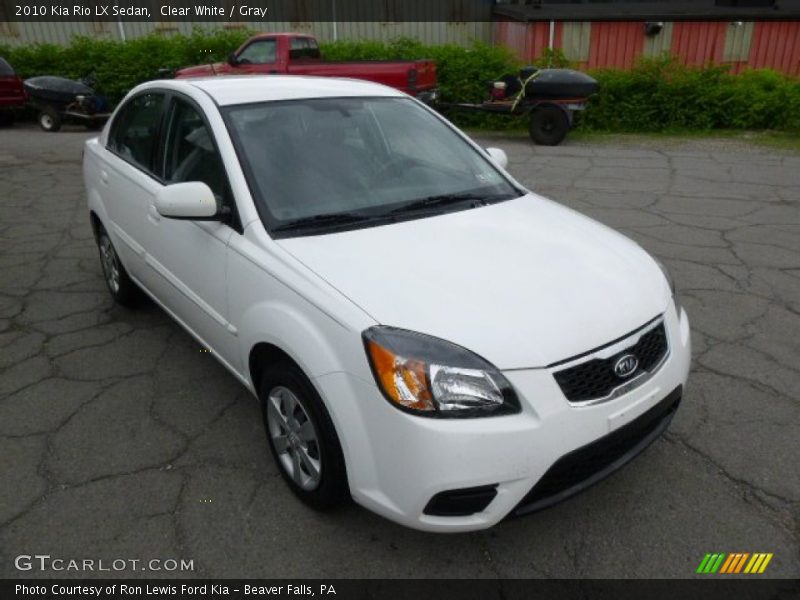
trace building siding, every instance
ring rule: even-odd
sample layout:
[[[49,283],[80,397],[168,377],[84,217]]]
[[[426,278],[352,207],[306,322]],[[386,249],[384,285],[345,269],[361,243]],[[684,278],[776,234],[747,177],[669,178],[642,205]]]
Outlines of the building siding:
[[[627,69],[633,66],[634,62],[642,53],[645,36],[643,23],[634,22],[615,22],[598,22],[592,23],[590,54],[587,60],[589,68],[616,68]]]
[[[673,34],[673,22],[664,22],[662,31],[655,35],[645,37],[643,48],[643,56],[650,57],[657,57],[662,55],[671,51],[671,47]]]
[[[564,53],[565,57],[569,60],[583,63],[589,60],[591,47],[592,31],[592,24],[589,22],[564,22],[559,38],[560,46]]]
[[[771,68],[790,75],[800,75],[800,21],[745,22],[740,25],[724,22],[685,21],[667,22],[660,33],[651,37],[645,35],[643,22],[600,21],[596,22],[557,22],[554,47],[561,50],[581,68],[631,68],[639,56],[657,56],[665,52],[675,55],[680,62],[688,65],[727,64],[735,74],[747,68]],[[506,21],[494,23],[494,42],[507,46],[522,60],[528,61],[538,57],[547,45],[549,21],[523,22]]]
[[[730,26],[726,23],[714,22],[676,22],[673,27],[672,52],[680,58],[685,64],[698,66],[710,63],[718,63],[722,62],[726,30]]]
[[[454,22],[340,22],[336,24],[337,39],[390,41],[399,37],[409,37],[427,44],[454,44],[462,46],[470,46],[476,41],[491,43],[492,22]],[[119,25],[115,22],[4,22],[0,23],[0,44],[23,45],[38,43],[69,44],[74,35],[85,35],[107,39],[120,39]],[[180,34],[190,34],[195,27],[208,29],[223,28],[247,28],[262,32],[295,31],[313,34],[322,42],[334,40],[334,24],[330,22],[291,21],[279,22],[244,22],[222,23],[179,21],[125,22],[123,26],[126,39],[133,39],[157,32],[165,35]]]
[[[749,66],[756,68],[772,68],[791,75],[800,75],[800,22],[757,22],[754,26],[753,37],[750,52]]]

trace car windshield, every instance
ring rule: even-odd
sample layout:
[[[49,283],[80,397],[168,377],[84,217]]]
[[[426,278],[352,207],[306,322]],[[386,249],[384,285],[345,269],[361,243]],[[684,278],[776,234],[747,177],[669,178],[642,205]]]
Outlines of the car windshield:
[[[463,210],[516,197],[521,194],[495,166],[436,116],[409,98],[324,98],[242,105],[225,108],[225,117],[261,215],[273,236],[301,235],[383,224],[399,220],[429,216],[448,211]]]

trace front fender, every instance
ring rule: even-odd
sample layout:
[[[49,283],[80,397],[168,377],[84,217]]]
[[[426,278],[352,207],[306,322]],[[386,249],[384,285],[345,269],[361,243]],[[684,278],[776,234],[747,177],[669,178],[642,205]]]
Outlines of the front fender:
[[[255,393],[258,382],[254,382],[248,367],[250,353],[257,344],[264,343],[274,345],[295,361],[309,378],[315,379],[330,373],[348,372],[361,377],[369,377],[369,369],[359,331],[351,330],[322,313],[316,314],[313,309],[305,311],[294,305],[276,300],[270,300],[253,305],[243,315],[240,326],[242,345],[242,356],[251,390]]]

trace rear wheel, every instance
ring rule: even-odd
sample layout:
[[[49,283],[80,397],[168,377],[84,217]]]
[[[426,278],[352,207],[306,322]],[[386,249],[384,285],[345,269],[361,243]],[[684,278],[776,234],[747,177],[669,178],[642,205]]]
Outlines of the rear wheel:
[[[56,132],[60,130],[62,123],[61,115],[53,107],[46,107],[39,112],[38,121],[40,126],[43,131],[50,132]]]
[[[540,145],[553,146],[560,144],[566,136],[569,130],[569,119],[565,111],[558,106],[550,105],[545,105],[536,108],[532,111],[530,119],[529,130],[530,136],[535,143]]]
[[[119,258],[108,234],[102,225],[98,225],[97,234],[97,242],[105,281],[114,301],[124,306],[131,306],[135,305],[140,296],[140,292],[135,283],[131,280]]]
[[[330,509],[342,503],[349,496],[345,465],[340,443],[331,419],[319,396],[310,381],[294,363],[287,360],[276,363],[267,369],[262,379],[260,393],[264,423],[271,452],[283,477],[295,495],[306,504],[318,510]]]

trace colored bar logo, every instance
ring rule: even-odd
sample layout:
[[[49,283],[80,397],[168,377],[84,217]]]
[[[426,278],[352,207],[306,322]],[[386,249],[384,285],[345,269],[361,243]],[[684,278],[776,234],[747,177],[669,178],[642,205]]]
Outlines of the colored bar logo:
[[[760,574],[765,572],[767,566],[773,557],[773,553],[707,553],[698,567],[696,573],[701,574]]]

